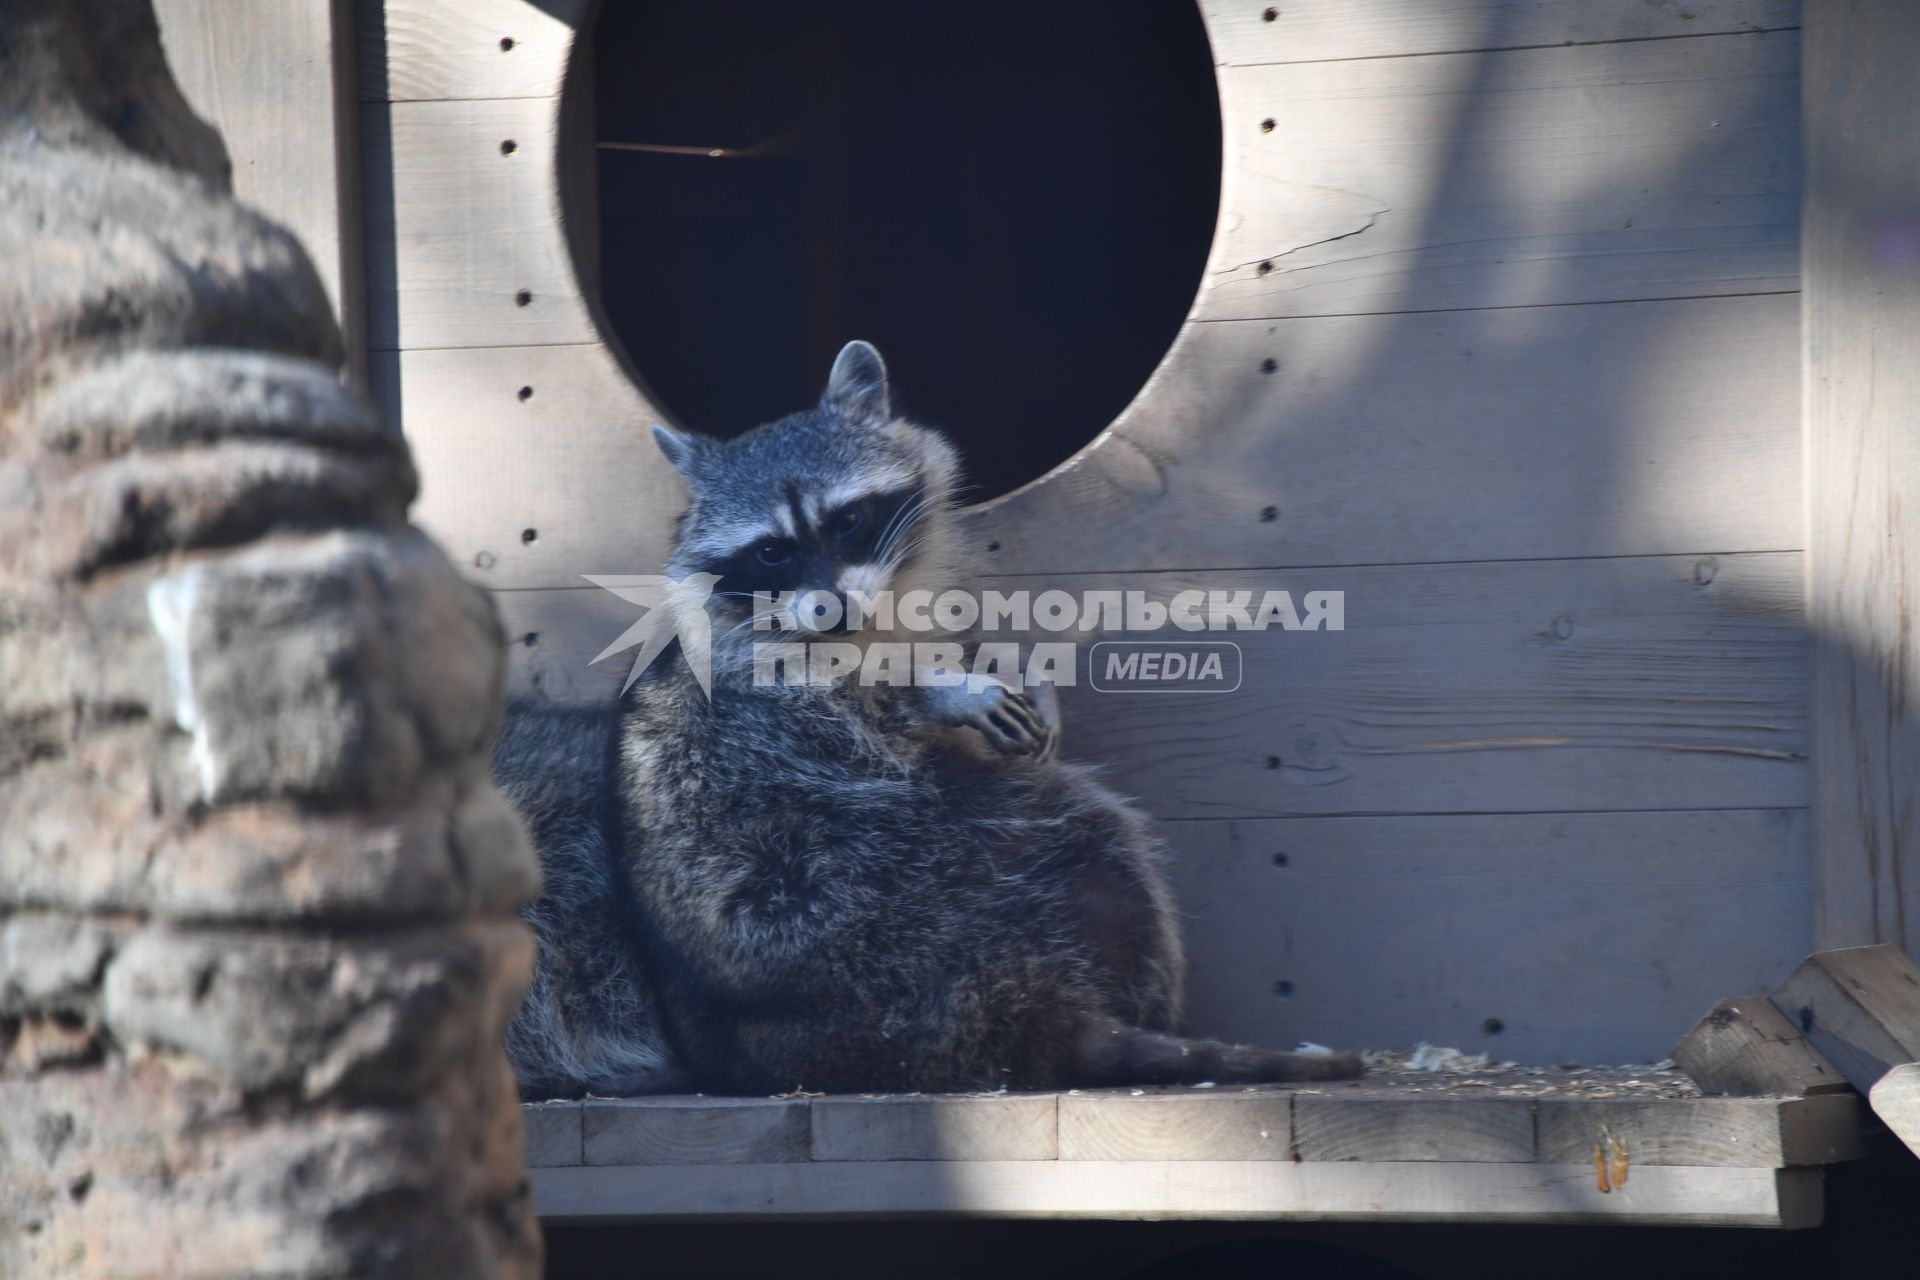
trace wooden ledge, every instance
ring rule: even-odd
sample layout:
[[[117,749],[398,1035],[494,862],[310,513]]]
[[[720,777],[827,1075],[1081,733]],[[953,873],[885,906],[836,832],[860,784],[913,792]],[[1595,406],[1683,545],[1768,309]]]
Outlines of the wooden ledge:
[[[1855,1094],[1786,1098],[1698,1097],[1676,1073],[1591,1072],[1575,1080],[1534,1075],[1393,1076],[1308,1088],[1114,1090],[1042,1094],[855,1096],[765,1099],[681,1097],[532,1104],[524,1109],[536,1200],[543,1218],[559,1222],[665,1219],[953,1216],[1654,1223],[1800,1228],[1821,1221],[1822,1165],[1865,1155],[1865,1114]]]

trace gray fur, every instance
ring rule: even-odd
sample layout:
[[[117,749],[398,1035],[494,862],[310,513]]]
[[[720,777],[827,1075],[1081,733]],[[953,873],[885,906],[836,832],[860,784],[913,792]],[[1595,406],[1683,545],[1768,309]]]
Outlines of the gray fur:
[[[528,1094],[643,1091],[690,1081],[708,1091],[911,1090],[1321,1078],[1358,1074],[1353,1056],[1309,1057],[1177,1038],[1184,961],[1159,843],[1142,817],[1085,769],[1054,758],[1053,705],[987,680],[968,690],[751,685],[752,601],[723,592],[710,605],[715,640],[710,699],[673,648],[607,712],[514,712],[495,761],[502,782],[534,827],[548,887],[529,917],[540,935],[542,960],[509,1048]],[[884,489],[914,495],[890,521],[871,570],[895,586],[965,587],[952,527],[955,454],[936,434],[890,418],[884,365],[865,343],[844,350],[820,406],[726,443],[666,432],[660,442],[691,490],[669,572],[719,572],[786,521],[809,539],[816,496]],[[829,575],[831,556],[812,553],[791,572]]]
[[[635,943],[636,923],[609,844],[610,734],[616,721],[611,708],[557,708],[514,702],[495,748],[494,763],[502,791],[527,821],[543,864],[542,896],[523,913],[540,941],[531,988],[508,1032],[508,1052],[527,1098],[574,1096],[586,1091],[607,1095],[660,1091],[676,1084]]]

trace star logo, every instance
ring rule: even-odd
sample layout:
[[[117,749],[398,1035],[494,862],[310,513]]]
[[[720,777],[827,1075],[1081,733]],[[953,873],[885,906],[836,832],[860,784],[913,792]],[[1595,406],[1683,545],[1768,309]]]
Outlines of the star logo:
[[[625,693],[648,667],[676,638],[680,641],[682,655],[704,694],[711,697],[711,626],[705,606],[720,578],[708,573],[692,573],[678,579],[662,575],[583,575],[586,580],[645,611],[622,635],[590,661],[590,666],[638,645],[639,649],[620,692]]]

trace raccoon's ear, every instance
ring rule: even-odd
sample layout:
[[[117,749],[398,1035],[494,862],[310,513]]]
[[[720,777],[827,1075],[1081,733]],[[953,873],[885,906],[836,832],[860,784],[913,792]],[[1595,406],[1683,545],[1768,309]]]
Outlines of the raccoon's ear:
[[[866,341],[854,340],[844,346],[835,361],[821,402],[823,407],[830,407],[852,416],[883,422],[891,418],[886,367],[877,349]]]
[[[676,431],[656,422],[652,428],[652,434],[655,442],[662,453],[677,471],[690,478],[692,468],[704,444],[700,438],[685,432]]]

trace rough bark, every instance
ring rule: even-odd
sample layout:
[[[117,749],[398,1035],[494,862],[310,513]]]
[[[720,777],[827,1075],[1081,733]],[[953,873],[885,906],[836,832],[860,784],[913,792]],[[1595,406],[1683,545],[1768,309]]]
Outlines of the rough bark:
[[[539,1241],[522,1166],[519,1110],[500,1040],[526,979],[532,943],[512,914],[538,881],[523,830],[488,782],[485,757],[501,711],[505,657],[492,608],[405,519],[417,483],[404,441],[339,380],[342,341],[313,268],[293,237],[230,200],[224,146],[183,102],[167,71],[148,0],[7,0],[0,4],[0,1276],[521,1277],[539,1273]]]

